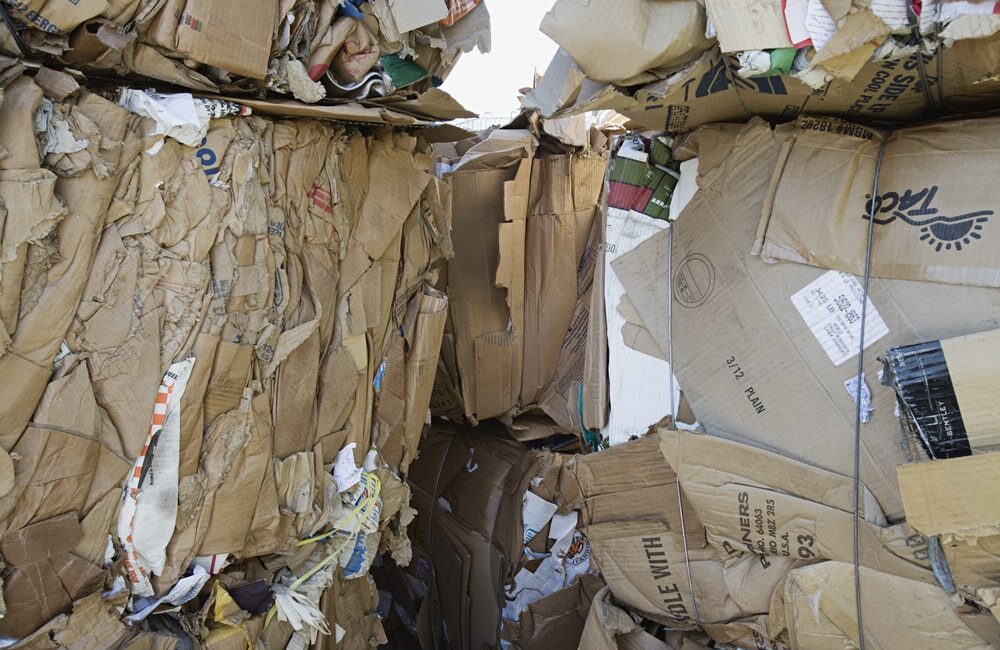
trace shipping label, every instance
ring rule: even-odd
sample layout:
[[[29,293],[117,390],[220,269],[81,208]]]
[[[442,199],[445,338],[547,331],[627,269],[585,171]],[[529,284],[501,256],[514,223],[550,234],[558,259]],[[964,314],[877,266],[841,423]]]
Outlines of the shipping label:
[[[839,366],[859,353],[860,346],[863,287],[854,275],[837,271],[829,271],[792,296],[791,300],[815,338],[820,344],[835,366]],[[889,329],[869,297],[867,301],[867,313],[865,329],[865,349],[889,333]]]

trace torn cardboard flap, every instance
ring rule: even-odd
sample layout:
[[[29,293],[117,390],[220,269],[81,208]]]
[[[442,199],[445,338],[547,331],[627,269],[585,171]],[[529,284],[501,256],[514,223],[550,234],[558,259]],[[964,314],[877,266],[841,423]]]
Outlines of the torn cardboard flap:
[[[912,464],[900,465],[897,470],[907,520],[915,529],[928,536],[937,535],[972,539],[997,534],[1000,527],[1000,500],[996,499],[995,477],[1000,458],[998,452],[981,455]]]
[[[522,107],[526,109],[536,109],[544,116],[553,115],[561,109],[574,103],[580,92],[586,77],[584,73],[566,50],[559,48],[547,68],[540,81],[522,101]]]
[[[945,121],[897,130],[887,137],[874,205],[875,229],[872,256],[872,275],[878,277],[1000,287],[1000,266],[989,243],[995,217],[979,176],[954,170],[975,168],[988,174],[1000,132],[1000,121],[992,118]],[[835,119],[801,117],[776,166],[770,196],[762,211],[761,231],[755,246],[765,260],[793,261],[863,275],[872,187],[882,133]],[[820,176],[826,180],[821,185],[812,181]]]
[[[936,585],[923,583],[862,567],[860,573],[863,602],[866,608],[864,633],[866,642],[888,647],[898,643],[903,647],[928,650],[944,648],[985,650],[994,646],[969,627],[947,594]],[[790,573],[784,589],[784,609],[788,633],[793,646],[830,650],[843,648],[845,644],[857,644],[857,623],[854,587],[854,569],[849,563],[825,562],[794,570]]]
[[[598,577],[585,573],[571,585],[542,598],[531,604],[518,620],[516,627],[509,635],[514,646],[526,650],[546,650],[557,646],[576,647],[579,643],[594,597],[604,586],[603,581]]]
[[[671,650],[667,644],[654,637],[641,628],[626,611],[615,605],[610,588],[605,587],[594,596],[579,645],[582,650]]]
[[[75,512],[25,527],[13,535],[6,535],[0,545],[0,551],[13,570],[5,579],[3,589],[7,611],[0,624],[0,633],[18,638],[28,635],[43,624],[56,616],[69,610],[73,600],[97,590],[103,582],[104,572],[98,567],[74,555],[71,551],[83,535]]]

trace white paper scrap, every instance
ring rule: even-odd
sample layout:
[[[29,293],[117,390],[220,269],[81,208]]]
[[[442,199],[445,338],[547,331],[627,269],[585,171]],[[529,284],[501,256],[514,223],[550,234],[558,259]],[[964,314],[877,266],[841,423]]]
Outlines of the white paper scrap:
[[[909,17],[908,8],[909,0],[872,0],[871,5],[871,11],[874,15],[882,20],[892,31],[899,31],[907,29],[910,21]]]
[[[942,3],[940,19],[942,23],[946,23],[962,16],[978,14],[979,15],[1000,13],[1000,2],[977,1],[961,0],[954,0]]]
[[[784,16],[789,39],[796,48],[803,48],[812,44],[811,38],[807,26],[807,15],[809,4],[808,0],[787,0],[783,4]]]
[[[334,479],[337,485],[338,491],[342,493],[350,489],[359,483],[362,475],[362,469],[356,465],[354,458],[354,450],[357,443],[350,443],[338,452],[336,459],[334,469]]]
[[[670,221],[675,221],[681,214],[683,210],[694,196],[698,190],[697,181],[699,165],[697,157],[692,159],[682,162],[680,166],[680,178],[674,190],[671,200],[669,211],[669,217]]]
[[[608,209],[605,248],[605,296],[608,339],[608,363],[610,410],[607,426],[602,432],[612,446],[624,443],[636,436],[644,435],[648,428],[670,413],[670,403],[679,404],[680,387],[677,381],[673,380],[674,398],[670,398],[671,368],[667,362],[626,346],[622,330],[626,321],[616,307],[625,295],[625,289],[612,265],[614,260],[624,255],[669,225],[665,221],[651,218],[640,213],[614,209]]]
[[[549,539],[554,540],[560,540],[577,528],[578,520],[578,512],[574,511],[566,515],[555,514],[552,518],[552,523],[550,527]]]
[[[861,393],[861,422],[866,423],[870,421],[872,411],[873,411],[871,404],[872,395],[865,379],[865,374],[862,372]],[[857,402],[858,378],[855,374],[843,383],[852,400]]]
[[[186,145],[193,147],[199,146],[206,136],[210,117],[205,110],[199,111],[192,95],[188,93],[162,94],[133,89],[122,89],[119,104],[132,112],[152,119],[156,125],[153,134],[161,137],[148,151],[150,155],[157,153],[162,146],[164,137],[170,137]]]
[[[835,33],[836,29],[836,23],[826,9],[821,0],[809,0],[806,15],[806,20],[805,25],[810,37],[812,44],[817,50],[821,50]]]
[[[523,504],[523,542],[526,544],[531,541],[546,524],[550,522],[558,507],[529,491],[525,493]]]
[[[134,624],[143,620],[151,614],[156,608],[165,603],[177,606],[183,605],[195,597],[211,576],[203,567],[195,565],[192,575],[180,579],[166,595],[150,602],[137,612],[127,617],[127,621]],[[136,602],[143,602],[149,599],[140,599]]]

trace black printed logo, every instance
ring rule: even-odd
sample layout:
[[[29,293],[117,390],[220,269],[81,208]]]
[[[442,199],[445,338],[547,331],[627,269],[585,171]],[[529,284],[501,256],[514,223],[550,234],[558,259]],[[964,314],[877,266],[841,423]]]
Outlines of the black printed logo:
[[[786,95],[788,92],[781,77],[777,76],[760,77],[747,79],[734,74],[733,70],[739,67],[735,57],[727,57],[723,56],[713,64],[712,68],[701,77],[695,91],[695,97],[699,98],[726,91],[732,86],[741,89],[755,91],[762,94],[781,95]],[[687,96],[687,85],[685,85],[685,93]],[[685,101],[689,100],[685,96]]]
[[[702,254],[695,253],[685,257],[678,266],[675,272],[674,287],[674,295],[680,304],[689,308],[697,308],[706,303],[714,288],[716,272],[711,262]]]
[[[982,210],[954,216],[940,215],[937,208],[931,207],[939,188],[935,185],[916,192],[908,188],[903,194],[888,192],[876,196],[874,203],[875,224],[886,225],[898,219],[920,230],[920,240],[935,248],[935,251],[950,250],[960,251],[974,241],[981,239],[984,226],[993,214],[994,210]],[[871,194],[866,196],[866,208],[871,209]],[[891,215],[881,219],[877,215]],[[865,214],[863,218],[867,220],[869,215]]]

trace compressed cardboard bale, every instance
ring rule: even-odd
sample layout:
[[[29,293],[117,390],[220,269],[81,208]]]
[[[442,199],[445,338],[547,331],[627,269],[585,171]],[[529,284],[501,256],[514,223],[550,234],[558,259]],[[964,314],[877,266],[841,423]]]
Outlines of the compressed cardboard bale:
[[[657,235],[617,262],[615,268],[645,327],[660,341],[668,338],[665,280],[673,277],[674,314],[673,331],[674,372],[697,418],[708,432],[752,443],[844,475],[854,473],[853,433],[857,409],[856,394],[843,385],[857,375],[856,362],[860,339],[860,280],[848,274],[795,264],[766,264],[750,254],[761,207],[765,204],[773,168],[790,126],[774,130],[753,120],[735,136],[701,144],[698,191],[674,226],[674,272],[665,267],[666,234]],[[894,411],[895,392],[875,382],[882,365],[877,359],[879,351],[902,344],[971,333],[993,327],[986,315],[998,297],[992,289],[892,280],[873,280],[870,287],[864,377],[871,394],[871,418],[862,426],[861,479],[868,486],[891,521],[898,521],[903,514],[893,467],[917,457],[916,448],[907,452]],[[929,299],[940,309],[923,309]]]
[[[7,325],[11,330],[7,354],[0,358],[0,366],[13,381],[0,410],[0,433],[3,446],[8,450],[16,443],[30,417],[30,411],[43,393],[51,364],[67,330],[84,286],[97,244],[97,240],[118,179],[114,174],[124,138],[126,111],[94,95],[87,94],[75,101],[79,122],[103,129],[103,151],[97,152],[99,142],[88,141],[88,151],[74,154],[79,162],[72,175],[56,180],[54,190],[69,213],[58,222],[59,261],[45,271],[45,283],[27,296],[22,295],[19,318]],[[41,90],[29,79],[23,76],[5,96],[5,101],[15,102],[7,119],[30,119],[41,99]],[[38,164],[40,156],[33,140],[25,142],[21,134],[18,142],[4,142],[5,149],[16,153],[5,161],[5,166]],[[39,273],[27,264],[29,250],[18,242],[12,248],[21,246],[24,264],[18,272],[14,266],[4,272],[31,279]],[[42,211],[51,218],[55,199],[47,199]],[[9,128],[26,129],[21,133],[31,133],[27,125],[8,122]]]
[[[156,399],[145,384],[158,384],[164,369],[181,360],[196,369],[180,403],[176,518],[162,523],[172,533],[163,569],[153,580],[156,595],[167,594],[192,563],[209,571],[208,581],[225,565],[229,577],[272,563],[267,585],[286,564],[302,575],[317,558],[288,559],[296,541],[328,530],[348,513],[328,466],[350,436],[355,443],[354,461],[359,465],[371,449],[373,415],[384,396],[372,383],[389,347],[401,375],[399,421],[408,425],[409,444],[387,441],[371,472],[384,486],[363,547],[373,556],[385,532],[395,558],[407,558],[408,490],[397,476],[405,473],[426,416],[447,301],[429,288],[437,267],[450,252],[448,192],[429,173],[431,158],[419,152],[416,139],[386,131],[373,140],[321,122],[238,117],[212,121],[206,139],[193,148],[153,134],[154,125],[84,91],[73,90],[38,111],[38,88],[25,76],[8,95],[3,164],[16,171],[35,165],[31,197],[66,195],[51,221],[34,234],[5,218],[0,223],[14,253],[3,257],[22,266],[1,276],[19,291],[3,294],[4,334],[0,363],[37,356],[39,386],[27,376],[15,384],[25,402],[10,405],[4,430],[18,459],[6,473],[0,457],[0,538],[9,569],[5,588],[10,635],[55,648],[52,634],[77,634],[71,607],[120,572],[119,553],[108,541],[122,497],[122,481],[134,458],[157,458]],[[57,521],[72,519],[73,531],[48,536],[64,545],[43,558],[19,558],[12,545]],[[365,647],[378,642],[380,626],[370,597],[368,628],[349,627],[345,642]],[[322,383],[326,359],[342,360],[336,351],[346,351],[353,381]],[[339,429],[316,438],[315,426],[324,398],[343,405],[328,422]],[[129,637],[128,647],[171,648],[176,637],[143,633]],[[377,188],[407,181],[408,192],[371,194],[355,180],[361,174]],[[201,639],[213,648],[245,640],[233,627],[234,634]],[[43,204],[22,205],[13,193],[4,205],[40,215]],[[37,110],[49,129],[34,143],[32,118]],[[170,480],[171,472],[147,474],[140,463],[139,480]],[[108,620],[105,640],[119,635]],[[170,598],[196,598],[198,589]],[[357,618],[345,608],[333,617]],[[353,552],[338,563],[353,567]],[[309,595],[320,606],[322,588]],[[300,373],[304,382],[280,381]],[[207,606],[201,598],[184,609]]]
[[[254,0],[253,4],[191,0],[166,0],[150,3],[133,0],[89,0],[69,6],[43,0],[12,4],[9,11],[19,39],[5,31],[4,50],[11,54],[44,57],[58,64],[72,64],[79,69],[137,75],[204,92],[217,92],[221,89],[243,93],[264,87],[312,104],[324,99],[378,99],[439,120],[473,116],[435,86],[450,73],[460,55],[475,48],[489,51],[490,18],[485,6],[455,14],[452,18],[465,17],[456,24],[430,18],[448,10],[445,4],[425,0],[421,6],[377,0],[362,11],[325,0],[311,0],[285,5],[267,0]],[[331,118],[363,117],[374,110],[355,104],[349,108],[332,109]],[[397,63],[406,51],[411,75],[399,75]],[[404,121],[415,119],[407,112],[377,108]],[[48,83],[58,96],[60,84]],[[323,74],[331,65],[337,76]]]
[[[595,210],[603,184],[604,156],[587,153],[529,158],[537,144],[529,131],[498,129],[484,139],[463,141],[448,149],[437,147],[444,157],[439,163],[452,190],[456,257],[449,263],[447,287],[451,295],[456,358],[465,415],[474,421],[501,416],[513,432],[527,430],[515,418],[538,406],[568,432],[578,418],[578,392],[583,379],[584,340],[597,245],[594,234]],[[442,396],[455,388],[440,387]]]

